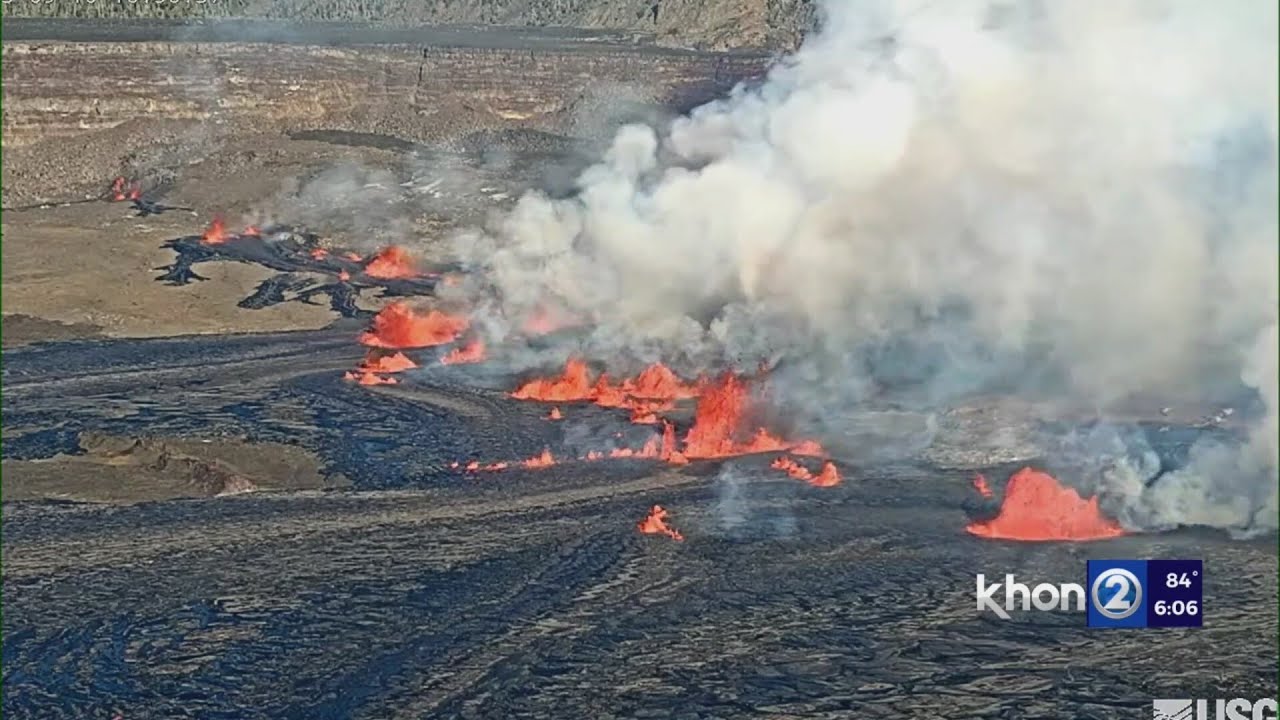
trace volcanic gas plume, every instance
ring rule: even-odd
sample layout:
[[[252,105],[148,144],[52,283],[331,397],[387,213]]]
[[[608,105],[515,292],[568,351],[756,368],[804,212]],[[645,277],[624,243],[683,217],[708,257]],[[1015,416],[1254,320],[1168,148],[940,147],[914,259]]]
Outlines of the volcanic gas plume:
[[[552,332],[579,324],[580,320],[564,310],[546,303],[538,303],[526,317],[521,326],[521,332],[526,335],[533,336],[545,335]]]
[[[1073,489],[1062,486],[1054,477],[1025,467],[1010,479],[998,515],[992,519],[969,524],[966,529],[971,534],[987,538],[1032,541],[1077,541],[1103,539],[1123,535],[1124,531],[1118,524],[1102,515],[1096,497],[1085,500]],[[974,483],[980,492],[986,485]]]
[[[457,235],[459,256],[488,269],[505,317],[520,317],[550,297],[576,317],[591,318],[593,357],[678,359],[710,374],[767,358],[780,360],[771,385],[789,405],[803,409],[819,433],[844,434],[848,408],[876,402],[924,413],[997,393],[1033,396],[1046,411],[1086,406],[1108,414],[1144,397],[1163,405],[1236,395],[1246,397],[1251,427],[1232,443],[1193,452],[1188,466],[1157,476],[1133,465],[1130,479],[1103,481],[1098,490],[1129,505],[1135,528],[1197,523],[1226,527],[1277,527],[1277,421],[1278,195],[1277,4],[1188,0],[993,4],[984,0],[932,2],[823,2],[821,28],[762,81],[659,127],[622,127],[599,162],[582,173],[570,198],[531,192],[489,226]],[[715,457],[748,448],[785,450],[785,444],[766,434],[741,439],[709,420],[686,440],[690,456]],[[703,406],[734,405],[734,392],[723,388]],[[580,397],[591,388],[573,385],[560,398]]]

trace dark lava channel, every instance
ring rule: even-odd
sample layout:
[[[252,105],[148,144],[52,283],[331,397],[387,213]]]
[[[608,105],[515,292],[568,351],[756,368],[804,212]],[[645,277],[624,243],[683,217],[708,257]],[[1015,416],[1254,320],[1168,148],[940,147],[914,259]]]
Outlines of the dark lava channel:
[[[307,447],[354,481],[357,491],[260,494],[120,506],[16,501],[3,505],[3,711],[6,718],[298,718],[1039,718],[1132,718],[1149,711],[1151,697],[1273,697],[1276,679],[1276,550],[1274,538],[1234,542],[1219,534],[1187,531],[1084,544],[1021,544],[978,540],[962,531],[974,502],[969,473],[910,464],[853,466],[840,487],[819,490],[769,473],[760,457],[674,469],[647,462],[586,463],[472,476],[450,467],[454,461],[520,459],[562,442],[560,425],[542,420],[546,408],[453,381],[367,389],[340,379],[363,355],[353,323],[315,332],[54,343],[6,352],[3,374],[4,458],[41,458],[75,450],[76,434],[89,429],[121,435],[244,436]],[[1008,622],[974,610],[974,575],[1013,573],[1028,582],[1083,582],[1087,557],[1185,557],[1205,559],[1205,628],[1196,630],[1098,631],[1074,613],[1018,613]],[[634,524],[654,502],[668,507],[686,542],[637,534]],[[589,421],[626,427],[625,416],[601,411]]]

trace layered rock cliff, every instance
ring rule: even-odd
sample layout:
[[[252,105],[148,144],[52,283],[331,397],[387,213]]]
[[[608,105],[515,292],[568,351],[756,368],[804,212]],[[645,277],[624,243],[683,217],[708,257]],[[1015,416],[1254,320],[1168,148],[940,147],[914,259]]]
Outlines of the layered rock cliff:
[[[611,95],[679,110],[701,103],[764,71],[769,57],[758,53],[707,53],[588,41],[552,43],[519,42],[425,47],[407,44],[339,46],[226,42],[77,42],[11,39],[7,33],[3,47],[4,73],[2,127],[6,156],[3,168],[6,206],[22,198],[38,200],[114,173],[127,152],[155,143],[196,141],[226,133],[340,130],[380,134],[408,141],[436,144],[462,138],[479,130],[530,129],[572,135],[596,97]]]
[[[14,0],[0,9],[4,17],[152,18],[169,17],[248,17],[282,19],[295,22],[318,21],[371,22],[390,27],[449,24],[589,28],[642,33],[653,36],[661,45],[706,49],[752,48],[791,49],[815,23],[816,13],[813,0],[433,0],[206,0],[199,2],[94,2],[90,0]]]

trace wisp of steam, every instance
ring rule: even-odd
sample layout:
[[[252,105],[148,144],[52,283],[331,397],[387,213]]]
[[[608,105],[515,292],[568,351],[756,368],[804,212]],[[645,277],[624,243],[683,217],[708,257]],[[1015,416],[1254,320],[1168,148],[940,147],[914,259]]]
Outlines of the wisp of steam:
[[[661,127],[623,126],[600,162],[582,173],[569,199],[530,193],[488,229],[460,236],[459,251],[489,268],[504,305],[523,309],[551,300],[597,322],[595,348],[701,364],[788,358],[777,375],[808,406],[831,411],[888,392],[902,405],[937,408],[966,394],[1001,389],[1103,410],[1132,397],[1213,398],[1243,387],[1255,396],[1259,410],[1244,443],[1194,448],[1186,466],[1160,475],[1137,447],[1114,453],[1099,491],[1120,503],[1121,521],[1141,530],[1195,523],[1228,528],[1275,528],[1277,512],[1277,5],[1249,0],[1115,0],[1111,2],[829,1],[823,7],[821,28],[762,80]]]

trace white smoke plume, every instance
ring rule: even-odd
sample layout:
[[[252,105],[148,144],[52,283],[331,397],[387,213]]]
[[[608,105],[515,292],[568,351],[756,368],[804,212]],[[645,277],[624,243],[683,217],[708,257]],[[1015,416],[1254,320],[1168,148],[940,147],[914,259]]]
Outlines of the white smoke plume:
[[[490,268],[505,303],[526,308],[551,298],[597,320],[620,353],[642,343],[703,358],[711,347],[723,358],[803,356],[815,404],[852,403],[890,386],[907,388],[913,401],[931,405],[991,387],[1060,396],[1101,410],[1130,397],[1209,397],[1243,383],[1266,406],[1242,450],[1193,452],[1190,465],[1147,486],[1148,475],[1127,491],[1133,524],[1275,525],[1277,446],[1277,5],[1249,0],[1117,0],[1113,2],[829,1],[821,29],[764,80],[659,128],[623,127],[602,160],[579,176],[577,194],[564,200],[531,193],[486,233],[462,236],[459,247]]]

